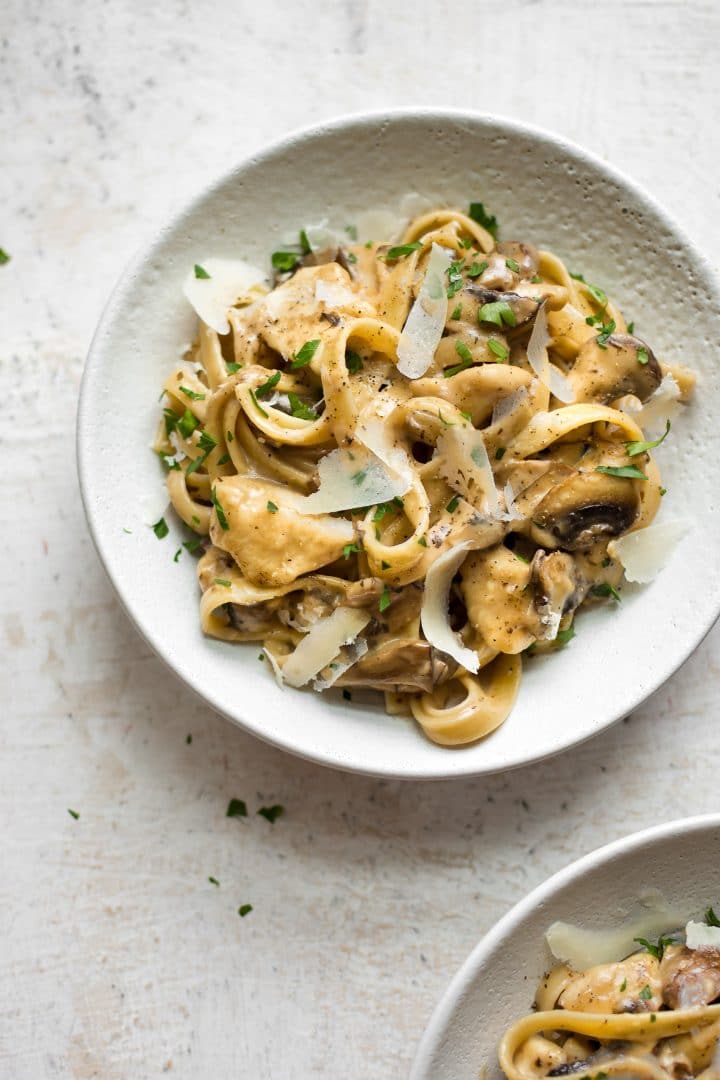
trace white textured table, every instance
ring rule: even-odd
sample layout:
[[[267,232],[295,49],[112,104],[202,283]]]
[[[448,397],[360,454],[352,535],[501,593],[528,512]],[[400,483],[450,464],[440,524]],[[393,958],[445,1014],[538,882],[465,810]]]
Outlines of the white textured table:
[[[468,106],[513,115],[574,137],[631,173],[669,206],[712,254],[720,244],[718,213],[720,7],[711,0],[508,1],[450,7],[427,3],[208,0],[197,4],[119,0],[111,5],[5,0],[0,38],[1,120],[0,243],[13,260],[0,268],[4,557],[0,563],[4,686],[0,791],[2,831],[0,986],[0,1076],[14,1080],[176,1076],[207,1078],[403,1077],[435,998],[476,939],[506,908],[545,876],[593,846],[659,820],[718,808],[720,635],[716,629],[683,670],[640,711],[602,737],[546,765],[485,781],[404,785],[341,775],[295,760],[252,739],[200,705],[149,652],[117,605],[86,533],[74,473],[74,411],[83,357],[99,311],[124,263],[168,211],[252,149],[294,127],[344,111],[395,104]],[[287,808],[278,823],[223,817],[231,796]],[[236,912],[243,901],[254,907],[244,920]]]

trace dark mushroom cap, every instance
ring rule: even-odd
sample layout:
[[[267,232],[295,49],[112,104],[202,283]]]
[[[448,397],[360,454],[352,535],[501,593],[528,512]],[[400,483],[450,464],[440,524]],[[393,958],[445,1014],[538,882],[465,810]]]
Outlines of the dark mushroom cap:
[[[459,665],[445,654],[437,650],[425,640],[408,638],[389,642],[366,654],[336,681],[335,685],[394,689],[402,693],[428,692],[454,675]]]
[[[626,334],[612,334],[601,344],[598,337],[590,338],[580,350],[568,378],[575,392],[575,402],[591,401],[605,404],[626,394],[633,394],[644,402],[654,393],[662,379],[662,371],[654,354],[648,345],[639,338]]]
[[[550,490],[533,512],[534,537],[543,545],[571,550],[580,550],[588,548],[601,539],[609,539],[627,531],[636,519],[640,506],[640,500],[637,484],[641,482],[594,472],[577,472]]]

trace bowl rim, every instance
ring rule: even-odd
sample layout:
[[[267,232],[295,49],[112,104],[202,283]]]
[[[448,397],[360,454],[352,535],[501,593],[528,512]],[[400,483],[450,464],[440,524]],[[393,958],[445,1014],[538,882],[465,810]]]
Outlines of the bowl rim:
[[[240,160],[198,190],[169,215],[131,257],[116,282],[102,310],[89,345],[81,379],[76,417],[76,461],[81,499],[90,535],[101,563],[126,614],[147,644],[172,672],[209,707],[245,731],[278,748],[312,762],[355,774],[402,780],[440,780],[487,775],[532,765],[574,748],[614,726],[624,716],[638,708],[680,668],[703,641],[720,616],[720,587],[707,609],[705,621],[696,623],[685,644],[671,659],[664,659],[650,689],[644,692],[629,687],[627,704],[598,729],[574,736],[561,747],[487,768],[469,759],[466,767],[414,766],[409,763],[401,771],[391,766],[366,767],[358,757],[332,750],[309,748],[268,733],[250,716],[230,716],[210,690],[200,689],[188,674],[175,665],[165,640],[153,640],[144,629],[141,610],[134,610],[131,596],[125,594],[123,583],[111,569],[112,564],[100,517],[92,503],[92,455],[84,437],[88,414],[104,367],[99,361],[103,339],[142,265],[150,261],[168,237],[202,204],[249,167],[283,155],[300,143],[355,128],[363,130],[385,123],[424,120],[436,123],[445,121],[514,134],[566,154],[592,168],[632,194],[663,222],[691,254],[694,266],[720,302],[720,277],[708,258],[682,226],[646,189],[619,169],[572,140],[542,127],[495,113],[427,105],[353,111],[294,129],[280,138],[247,152]]]
[[[427,1070],[460,1001],[480,971],[487,957],[507,940],[529,915],[549,901],[566,886],[581,879],[591,870],[610,864],[617,857],[669,839],[720,828],[720,813],[716,812],[675,819],[624,836],[589,852],[568,864],[543,881],[517,902],[493,925],[474,947],[450,981],[435,1006],[416,1050],[408,1080],[426,1080]]]

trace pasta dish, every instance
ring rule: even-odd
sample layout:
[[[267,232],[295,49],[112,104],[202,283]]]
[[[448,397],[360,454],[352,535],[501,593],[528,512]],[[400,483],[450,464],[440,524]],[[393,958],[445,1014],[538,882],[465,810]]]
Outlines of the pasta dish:
[[[710,907],[703,922],[690,921],[684,931],[663,936],[654,941],[636,937],[638,950],[621,961],[597,965],[579,973],[561,963],[544,978],[536,993],[536,1010],[513,1025],[502,1040],[499,1053],[501,1067],[509,1080],[572,1075],[585,1078],[618,1076],[652,1080],[688,1080],[693,1077],[716,1080],[720,1077],[720,920]]]
[[[678,524],[651,525],[665,493],[651,452],[669,433],[673,412],[693,389],[688,370],[661,362],[602,289],[569,272],[558,256],[524,242],[497,240],[497,222],[475,203],[468,212],[435,208],[415,217],[392,242],[318,227],[302,229],[298,244],[272,254],[273,279],[243,261],[207,258],[190,272],[184,288],[199,317],[196,341],[164,382],[164,413],[155,447],[168,469],[167,486],[174,511],[197,537],[184,545],[197,551],[202,631],[226,642],[259,642],[278,680],[291,687],[379,690],[389,714],[413,716],[430,739],[447,746],[476,741],[506,720],[517,695],[524,657],[560,649],[572,638],[578,607],[618,601],[623,580],[648,581],[667,558]]]

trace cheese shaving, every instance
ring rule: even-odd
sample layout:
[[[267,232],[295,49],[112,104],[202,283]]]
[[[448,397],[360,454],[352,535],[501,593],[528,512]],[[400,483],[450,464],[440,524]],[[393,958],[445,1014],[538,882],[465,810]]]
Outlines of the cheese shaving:
[[[720,927],[711,926],[691,920],[686,924],[686,943],[688,948],[693,950],[698,949],[709,948],[720,949]]]
[[[544,303],[539,306],[534,322],[527,348],[527,354],[530,365],[540,381],[548,388],[553,395],[565,404],[573,402],[575,398],[575,391],[566,376],[554,365],[549,360],[547,348],[551,340],[548,329],[546,312]]]
[[[209,276],[205,278],[195,276],[194,269],[189,272],[183,286],[183,293],[203,322],[221,334],[228,334],[231,328],[226,314],[229,309],[239,303],[251,303],[266,288],[267,279],[263,271],[245,261],[209,258],[198,263]]]
[[[432,563],[427,572],[421,612],[421,624],[424,635],[431,645],[449,655],[470,672],[475,673],[479,670],[479,659],[476,652],[466,647],[461,638],[450,626],[448,609],[450,589],[453,578],[470,550],[475,549],[476,545],[468,541],[457,545],[442,554]]]
[[[448,309],[448,301],[444,275],[452,259],[452,252],[433,243],[420,289],[410,311],[399,340],[397,351],[398,360],[397,369],[408,378],[416,379],[424,375],[432,363],[444,330]]]
[[[307,240],[312,252],[317,252],[340,247],[346,244],[348,239],[347,235],[337,231],[329,226],[327,219],[324,219],[316,225],[311,224],[306,226],[304,230]]]
[[[336,657],[327,667],[326,674],[321,673],[313,681],[313,689],[317,691],[323,691],[333,686],[341,676],[357,663],[359,659],[368,652],[368,642],[363,638],[359,638],[349,645],[343,647]]]
[[[404,226],[404,220],[388,210],[384,209],[371,209],[359,214],[356,220],[358,239],[360,243],[389,241],[395,239],[401,232]]]
[[[343,647],[352,643],[371,620],[371,614],[364,610],[348,607],[338,607],[331,615],[319,620],[299,643],[284,665],[283,670],[283,681],[292,687],[299,687],[304,685],[324,668],[333,661]]]
[[[410,485],[409,478],[389,469],[372,453],[363,446],[358,446],[354,450],[337,449],[326,455],[318,464],[319,488],[316,492],[299,500],[296,507],[300,513],[308,514],[330,513],[383,503],[405,494]]]
[[[413,481],[414,472],[406,451],[401,447],[396,447],[390,442],[385,425],[382,418],[376,416],[363,421],[355,430],[355,438],[374,454],[405,486],[402,494],[409,489]]]
[[[487,517],[498,519],[500,512],[498,494],[482,433],[469,426],[461,428],[456,427],[444,432],[437,441],[437,453],[439,457],[439,473],[454,490],[458,492],[474,506],[482,510]]]
[[[676,520],[653,524],[645,528],[627,534],[609,543],[608,552],[610,556],[619,560],[624,568],[626,578],[630,581],[645,584],[651,581],[664,567],[670,558],[679,542],[687,533],[689,526],[685,523]]]

